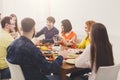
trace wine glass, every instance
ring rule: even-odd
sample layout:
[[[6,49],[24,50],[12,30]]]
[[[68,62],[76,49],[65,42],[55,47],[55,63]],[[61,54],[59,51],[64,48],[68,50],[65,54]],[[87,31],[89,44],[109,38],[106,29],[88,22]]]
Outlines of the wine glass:
[[[60,42],[60,37],[57,35],[56,34],[53,38],[55,47],[56,46],[59,46]]]

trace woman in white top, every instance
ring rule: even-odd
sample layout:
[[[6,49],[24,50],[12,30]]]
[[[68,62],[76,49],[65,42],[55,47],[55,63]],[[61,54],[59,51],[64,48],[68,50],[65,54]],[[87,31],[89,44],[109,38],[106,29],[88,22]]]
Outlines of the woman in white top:
[[[92,70],[92,72],[89,76],[88,80],[94,80],[98,69],[100,66],[107,66],[114,65],[113,55],[111,43],[110,44],[108,36],[107,31],[104,25],[100,23],[96,23],[92,25],[92,28],[90,33],[90,37],[91,43],[90,45],[86,47],[85,51],[77,58],[76,57],[75,65],[76,67],[87,68],[91,68]]]

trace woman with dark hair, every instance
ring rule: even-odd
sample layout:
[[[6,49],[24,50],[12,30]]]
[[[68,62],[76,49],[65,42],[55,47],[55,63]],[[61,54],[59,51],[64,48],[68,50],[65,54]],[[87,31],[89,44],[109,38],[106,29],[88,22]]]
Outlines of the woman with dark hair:
[[[12,19],[12,25],[14,25],[14,28],[12,32],[11,33],[11,34],[15,40],[16,36],[17,38],[19,34],[20,36],[20,31],[18,27],[17,20],[17,16],[14,14],[10,14],[10,16]]]
[[[78,57],[77,57],[75,61],[75,65],[76,67],[87,68],[91,68],[92,70],[91,74],[89,76],[89,80],[94,80],[96,76],[96,74],[98,70],[99,67],[102,66],[109,66],[114,65],[113,53],[111,44],[108,37],[107,31],[104,25],[100,23],[95,23],[94,25],[93,23],[90,34],[90,38],[91,44],[88,46],[86,48],[82,54]]]
[[[62,39],[62,45],[67,46],[74,47],[72,48],[76,47],[73,45],[76,44],[77,38],[77,36],[75,32],[73,30],[72,32],[72,27],[71,23],[68,19],[64,19],[61,23],[62,23],[61,27],[62,31],[61,33]]]

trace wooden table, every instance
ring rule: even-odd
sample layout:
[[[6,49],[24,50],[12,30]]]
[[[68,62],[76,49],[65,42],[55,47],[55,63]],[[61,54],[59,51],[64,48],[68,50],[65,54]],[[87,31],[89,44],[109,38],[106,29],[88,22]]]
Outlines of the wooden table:
[[[66,74],[74,72],[79,70],[83,70],[83,68],[76,68],[75,65],[71,64],[68,64],[64,61],[62,65],[59,70],[61,80],[66,80]]]

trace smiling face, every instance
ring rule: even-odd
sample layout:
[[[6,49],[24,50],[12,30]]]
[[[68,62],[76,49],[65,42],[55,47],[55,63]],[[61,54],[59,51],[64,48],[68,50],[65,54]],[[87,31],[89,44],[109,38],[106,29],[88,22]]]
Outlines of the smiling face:
[[[90,32],[90,28],[86,23],[85,25],[85,32],[88,34]]]
[[[53,23],[48,21],[47,19],[46,24],[49,29],[51,29],[53,27]]]
[[[12,23],[12,19],[10,19],[10,22],[5,24],[5,27],[8,31],[10,33],[14,31],[14,26],[15,26],[13,22]]]
[[[15,24],[13,20],[11,18],[10,22],[9,27],[10,32],[13,32],[15,27]]]
[[[88,35],[90,31],[91,30],[91,26],[96,22],[92,20],[89,20],[85,22],[85,30]]]
[[[61,23],[61,27],[62,33],[64,31],[64,27]]]
[[[11,25],[14,29],[15,27],[15,22],[12,18],[10,21],[11,23]]]
[[[46,24],[49,30],[50,29],[54,26],[55,21],[54,17],[50,16],[46,19],[46,23],[48,24]]]
[[[12,17],[12,20],[15,21],[16,21],[16,17]]]

